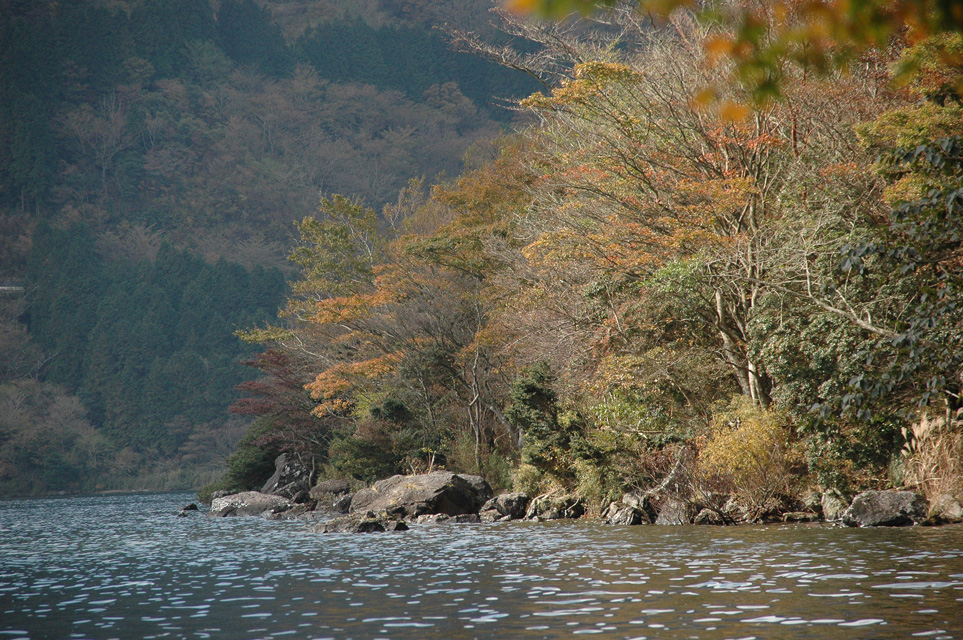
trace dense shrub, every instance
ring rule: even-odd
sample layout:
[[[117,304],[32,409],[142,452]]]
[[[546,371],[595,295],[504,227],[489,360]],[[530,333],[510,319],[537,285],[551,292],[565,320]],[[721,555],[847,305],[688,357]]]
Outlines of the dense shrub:
[[[699,452],[698,472],[703,488],[735,497],[744,509],[747,520],[754,520],[778,505],[779,498],[789,492],[793,478],[791,470],[793,456],[790,445],[790,433],[785,415],[773,409],[762,409],[743,396],[736,396],[726,408],[715,413],[710,431]]]

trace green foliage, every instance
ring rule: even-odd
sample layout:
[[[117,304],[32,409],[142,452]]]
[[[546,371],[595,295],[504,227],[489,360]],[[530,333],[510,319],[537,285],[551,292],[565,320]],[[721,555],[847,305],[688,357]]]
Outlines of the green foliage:
[[[149,61],[160,77],[176,76],[187,64],[187,45],[193,41],[212,40],[216,33],[214,13],[208,0],[144,0],[135,7],[130,18],[132,40],[135,46],[136,55]]]
[[[907,148],[897,148],[888,155],[883,166],[890,179],[901,179],[908,174],[919,176],[922,183],[931,185],[922,196],[898,203],[887,224],[865,242],[846,248],[842,261],[842,271],[859,275],[869,290],[877,290],[880,282],[901,282],[903,305],[889,310],[890,326],[861,353],[865,369],[850,379],[848,393],[838,402],[841,411],[853,411],[859,418],[870,419],[878,407],[891,407],[895,398],[900,398],[904,407],[925,406],[937,401],[948,402],[952,408],[958,407],[961,390],[959,373],[963,366],[963,345],[959,331],[963,310],[959,302],[963,289],[963,278],[959,266],[959,248],[963,230],[963,137],[954,136]]]
[[[575,477],[574,462],[581,460],[594,460],[599,452],[585,438],[587,425],[577,412],[560,409],[556,392],[553,388],[554,378],[546,363],[542,362],[525,369],[510,387],[509,402],[505,410],[505,416],[523,436],[522,463],[536,468],[563,484],[571,483]]]
[[[368,483],[408,471],[403,468],[403,457],[380,442],[376,442],[366,438],[353,437],[334,440],[331,446],[329,456],[331,460],[331,464],[337,475],[351,477]]]
[[[377,258],[377,238],[378,219],[375,211],[337,193],[330,198],[322,198],[317,217],[305,217],[297,226],[300,236],[300,243],[288,259],[302,267],[303,277],[294,288],[298,291],[331,298],[365,290],[372,284],[374,263]]]

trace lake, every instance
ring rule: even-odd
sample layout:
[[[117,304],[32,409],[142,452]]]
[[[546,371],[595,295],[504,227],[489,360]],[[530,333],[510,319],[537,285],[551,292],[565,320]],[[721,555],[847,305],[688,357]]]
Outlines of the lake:
[[[846,529],[819,525],[781,525],[742,527],[612,527],[592,522],[413,525],[411,531],[379,534],[316,534],[308,523],[242,518],[174,517],[193,497],[187,494],[150,494],[0,501],[0,640],[18,639],[287,638],[471,640],[477,638],[516,640],[593,636],[608,639],[938,638],[963,638],[963,528]]]

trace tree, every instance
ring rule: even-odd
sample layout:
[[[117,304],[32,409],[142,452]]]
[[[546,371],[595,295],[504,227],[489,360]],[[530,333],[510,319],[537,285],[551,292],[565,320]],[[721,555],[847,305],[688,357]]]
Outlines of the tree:
[[[787,224],[804,216],[811,163],[852,162],[853,134],[845,147],[838,121],[816,116],[820,108],[847,117],[815,92],[824,89],[801,81],[785,103],[758,110],[749,121],[735,123],[718,111],[703,109],[689,99],[690,82],[714,82],[726,73],[705,69],[702,43],[716,32],[688,18],[677,18],[666,31],[635,35],[647,45],[622,57],[601,51],[602,60],[575,63],[572,74],[548,96],[537,94],[522,102],[540,117],[540,143],[533,169],[542,175],[532,188],[539,217],[528,217],[533,240],[524,251],[530,263],[545,274],[537,280],[548,292],[559,287],[550,276],[561,264],[571,280],[563,309],[583,309],[580,322],[597,325],[597,348],[638,350],[645,343],[637,326],[645,320],[637,314],[652,310],[651,300],[685,296],[689,336],[716,337],[701,344],[720,355],[743,393],[764,407],[770,403],[773,382],[754,345],[753,326],[762,296],[785,276],[780,265],[793,250]],[[832,99],[845,101],[855,119],[872,110],[870,87],[846,83]],[[739,101],[744,88],[731,84],[727,90],[733,101]],[[670,281],[682,275],[688,279],[684,290]],[[622,37],[626,39],[637,25],[627,21]],[[648,302],[643,306],[631,301],[639,294]],[[683,311],[677,304],[664,309]]]
[[[273,451],[282,451],[295,454],[308,466],[313,468],[324,463],[327,459],[328,447],[335,434],[330,420],[317,417],[312,412],[314,405],[305,389],[307,378],[304,371],[305,363],[296,361],[294,354],[277,350],[269,350],[242,364],[258,369],[264,378],[242,382],[238,389],[247,396],[237,399],[230,409],[234,414],[259,417],[257,430],[259,434],[254,442]]]
[[[279,76],[290,70],[291,62],[283,36],[279,27],[271,21],[270,15],[265,7],[260,7],[252,0],[227,0],[221,4],[217,16],[217,28],[220,42],[226,54],[237,63],[244,65],[255,65],[264,72]]]
[[[794,62],[821,74],[853,66],[870,48],[887,49],[893,40],[904,37],[908,26],[910,38],[917,41],[930,36],[958,33],[963,29],[963,14],[954,0],[898,0],[894,2],[879,0],[801,2],[793,0],[776,2],[712,2],[698,4],[683,0],[635,0],[628,5],[642,16],[657,22],[666,20],[682,11],[694,11],[700,19],[710,23],[720,21],[730,26],[729,31],[705,42],[707,51],[712,58],[725,57],[734,62],[735,76],[750,87],[758,105],[776,96],[789,84],[791,76],[785,73],[786,62]],[[507,0],[504,4],[513,10],[561,18],[574,12],[587,14],[622,5],[615,0]]]

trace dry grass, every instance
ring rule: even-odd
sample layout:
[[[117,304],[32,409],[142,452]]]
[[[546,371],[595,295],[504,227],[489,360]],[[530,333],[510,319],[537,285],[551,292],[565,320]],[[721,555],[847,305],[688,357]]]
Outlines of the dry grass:
[[[929,501],[931,512],[938,512],[947,497],[963,502],[963,409],[953,415],[931,418],[925,415],[908,429],[902,429],[907,442],[902,451],[904,485],[919,492]]]

